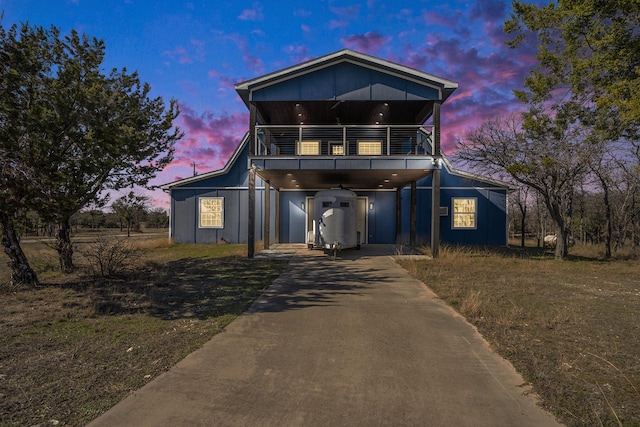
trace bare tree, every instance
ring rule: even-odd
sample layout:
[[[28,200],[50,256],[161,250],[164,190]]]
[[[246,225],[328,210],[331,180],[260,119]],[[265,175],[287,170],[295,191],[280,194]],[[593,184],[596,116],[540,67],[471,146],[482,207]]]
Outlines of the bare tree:
[[[492,174],[507,173],[517,182],[534,190],[542,199],[556,228],[557,240],[555,258],[562,261],[568,254],[568,239],[572,223],[574,190],[582,181],[599,149],[597,145],[587,143],[585,131],[579,124],[570,122],[563,117],[533,109],[528,113],[522,116],[515,115],[486,122],[479,127],[467,133],[466,137],[458,141],[455,158],[474,170]]]
[[[513,203],[518,209],[520,214],[520,223],[521,235],[520,244],[523,249],[525,247],[526,235],[526,231],[527,215],[529,199],[529,188],[520,186],[513,194],[510,199]]]

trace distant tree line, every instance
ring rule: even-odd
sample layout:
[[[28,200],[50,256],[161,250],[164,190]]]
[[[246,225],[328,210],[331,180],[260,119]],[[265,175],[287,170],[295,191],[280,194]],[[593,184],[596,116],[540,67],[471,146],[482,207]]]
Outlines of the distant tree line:
[[[603,245],[606,253],[608,246],[610,251],[609,256],[622,248],[629,248],[635,251],[640,249],[640,186],[636,182],[635,189],[629,192],[617,189],[605,197],[605,193],[592,190],[576,189],[574,200],[572,224],[570,234],[578,244]],[[550,218],[546,207],[539,197],[534,196],[523,200],[519,190],[510,196],[510,220],[509,231],[512,239],[520,239],[520,244],[524,246],[524,239],[534,239],[539,247],[543,247],[543,240],[546,235],[555,234],[555,227],[553,222]]]
[[[108,229],[117,229],[122,232],[126,232],[128,227],[130,231],[138,232],[142,229],[163,229],[169,226],[169,217],[167,211],[162,208],[145,206],[140,209],[133,211],[129,214],[109,207],[101,208],[91,208],[83,209],[72,216],[70,222],[73,233],[97,231]],[[36,212],[27,212],[16,221],[19,234],[24,237],[37,236],[53,237],[55,232],[55,224],[43,222]]]

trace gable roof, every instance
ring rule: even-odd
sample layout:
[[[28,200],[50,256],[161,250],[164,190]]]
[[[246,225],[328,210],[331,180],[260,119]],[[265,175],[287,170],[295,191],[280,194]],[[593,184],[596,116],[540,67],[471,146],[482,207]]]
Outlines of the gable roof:
[[[425,86],[438,88],[441,93],[441,101],[445,101],[458,87],[458,83],[402,65],[351,50],[345,49],[292,66],[236,84],[235,88],[245,104],[249,107],[252,92],[270,86],[341,63],[346,62],[354,64],[386,74],[395,76]]]

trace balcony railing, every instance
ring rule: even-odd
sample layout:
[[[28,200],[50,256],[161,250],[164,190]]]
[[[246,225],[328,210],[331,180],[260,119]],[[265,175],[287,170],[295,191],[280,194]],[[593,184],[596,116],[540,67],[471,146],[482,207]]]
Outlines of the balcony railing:
[[[302,125],[298,126],[284,125],[256,125],[253,156],[375,156],[426,156],[434,154],[432,142],[433,126],[407,125],[329,125]]]

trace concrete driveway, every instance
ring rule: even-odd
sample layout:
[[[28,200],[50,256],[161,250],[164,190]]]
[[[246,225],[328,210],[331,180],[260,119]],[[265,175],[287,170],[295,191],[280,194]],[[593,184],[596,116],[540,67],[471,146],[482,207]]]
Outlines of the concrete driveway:
[[[392,258],[393,251],[391,246],[368,246],[359,251],[344,251],[338,259],[331,260],[319,251],[298,250],[286,272],[241,316],[199,350],[191,354],[173,368],[131,395],[93,422],[89,426],[491,426],[556,426],[554,418],[540,408],[511,365],[493,353],[475,329],[441,301],[422,283],[410,277]]]

